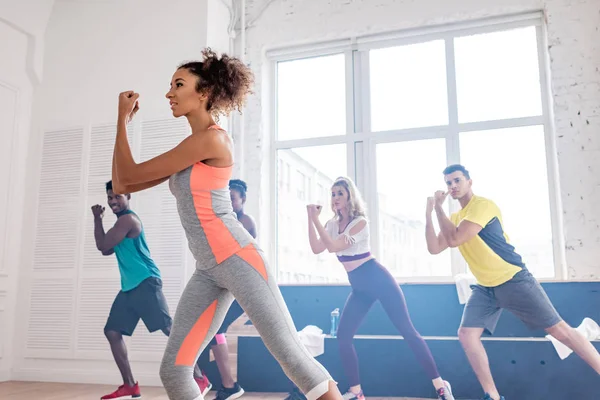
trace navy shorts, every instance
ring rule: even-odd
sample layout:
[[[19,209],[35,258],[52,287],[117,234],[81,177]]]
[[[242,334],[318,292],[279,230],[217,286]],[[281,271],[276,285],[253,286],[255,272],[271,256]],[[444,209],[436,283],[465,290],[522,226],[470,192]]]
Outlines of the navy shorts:
[[[484,328],[493,334],[503,309],[507,310],[515,315],[524,322],[529,329],[534,330],[550,328],[563,320],[550,301],[546,293],[539,283],[528,270],[524,269],[516,274],[512,279],[496,287],[486,287],[479,285],[471,285],[472,293],[465,307],[460,327]]]
[[[117,295],[113,303],[105,326],[104,331],[115,331],[128,336],[132,335],[140,319],[142,320],[150,332],[161,330],[166,333],[170,332],[172,321],[166,299],[162,290],[162,283],[161,279],[154,277],[149,277],[143,281],[135,288],[126,292],[120,291]]]

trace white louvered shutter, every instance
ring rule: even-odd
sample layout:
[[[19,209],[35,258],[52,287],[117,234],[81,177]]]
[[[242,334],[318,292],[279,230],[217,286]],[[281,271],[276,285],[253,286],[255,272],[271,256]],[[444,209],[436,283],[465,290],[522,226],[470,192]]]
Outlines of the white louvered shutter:
[[[34,270],[46,270],[74,268],[76,264],[78,237],[78,229],[80,225],[80,216],[78,212],[80,205],[83,134],[83,128],[70,130],[46,132],[44,136],[41,169],[40,175],[34,260]]]
[[[185,252],[187,248],[187,241],[178,214],[175,199],[168,187],[168,181],[156,187],[136,194],[135,209],[142,221],[151,254],[161,272],[163,280],[163,291],[169,305],[171,317],[173,316],[183,288],[185,272]],[[186,120],[182,119],[176,120],[167,120],[145,121],[141,125],[140,142],[140,162],[151,159],[175,147],[190,133],[189,126]],[[138,328],[129,345],[134,359],[147,359],[147,353],[162,354],[166,345],[167,338],[161,333],[149,334],[141,321]]]
[[[78,264],[78,253],[80,220],[81,182],[83,135],[83,129],[63,130],[49,131],[44,134],[38,195],[37,222],[34,241],[33,272],[29,296],[30,301],[26,337],[27,354],[34,357],[52,354],[71,355],[74,323],[73,313],[74,309],[76,268]]]
[[[30,296],[30,312],[27,333],[27,351],[32,356],[37,355],[39,351],[55,351],[68,352],[71,348],[71,335],[73,316],[74,283],[68,279],[35,278],[32,282]]]

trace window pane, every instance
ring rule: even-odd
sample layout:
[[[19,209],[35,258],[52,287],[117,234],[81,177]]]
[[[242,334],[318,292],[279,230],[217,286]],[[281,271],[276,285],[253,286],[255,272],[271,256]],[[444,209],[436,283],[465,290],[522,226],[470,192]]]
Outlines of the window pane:
[[[277,73],[277,140],[286,140],[346,134],[346,122],[345,59],[343,54],[335,55],[282,62],[278,62]]]
[[[474,193],[493,200],[501,210],[506,233],[530,271],[537,277],[554,277],[554,265],[548,183],[545,149],[544,131],[542,126],[527,127],[478,132],[460,133],[461,161],[469,171],[473,182]]]
[[[379,131],[441,125],[448,123],[446,70],[444,41],[439,40],[429,42],[374,50],[370,51],[371,122],[373,131]]]
[[[380,259],[395,277],[442,276],[451,276],[450,250],[434,256],[429,254],[426,247],[425,232],[425,214],[427,197],[431,197],[436,190],[444,190],[442,170],[446,167],[446,156],[445,139],[433,139],[405,142],[378,144],[376,149],[377,171],[377,187],[379,203],[379,238],[381,255]],[[438,232],[437,223],[434,217],[434,223]]]
[[[513,30],[456,38],[454,42],[455,49],[456,71],[459,122],[463,123],[538,115],[542,113],[536,30],[535,26]]]
[[[277,243],[277,263],[278,279],[280,283],[322,283],[347,282],[347,276],[343,268],[334,255],[327,252],[316,255],[312,253],[308,238],[308,231],[306,205],[311,203],[322,204],[321,220],[323,224],[333,216],[330,204],[331,193],[330,188],[337,176],[347,175],[346,144],[335,145],[319,146],[280,150],[278,152]]]

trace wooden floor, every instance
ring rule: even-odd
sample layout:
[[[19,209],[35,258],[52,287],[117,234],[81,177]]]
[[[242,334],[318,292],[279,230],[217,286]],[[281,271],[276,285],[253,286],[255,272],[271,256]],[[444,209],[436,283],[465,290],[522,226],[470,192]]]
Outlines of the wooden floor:
[[[0,384],[0,399],[5,400],[23,400],[27,399],[46,400],[98,400],[102,396],[116,389],[114,386],[52,383],[29,382],[4,382]],[[155,387],[142,387],[142,400],[168,400],[163,388]],[[247,393],[241,398],[245,400],[283,400],[287,394],[267,393]],[[395,399],[396,400],[419,400],[421,399],[368,397],[369,400]],[[214,399],[215,392],[210,392],[206,397],[207,400]]]

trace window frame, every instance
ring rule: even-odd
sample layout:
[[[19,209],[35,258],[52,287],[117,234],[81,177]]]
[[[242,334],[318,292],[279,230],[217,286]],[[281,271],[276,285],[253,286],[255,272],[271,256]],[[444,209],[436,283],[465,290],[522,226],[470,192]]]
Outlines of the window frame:
[[[558,168],[549,76],[549,63],[547,51],[547,35],[544,13],[540,11],[416,29],[412,29],[358,37],[351,37],[333,41],[267,50],[266,55],[270,71],[269,75],[270,153],[270,182],[277,182],[277,152],[284,149],[345,143],[347,152],[347,174],[352,177],[363,194],[367,203],[372,233],[371,238],[372,250],[375,256],[379,256],[379,209],[376,189],[377,173],[374,159],[376,144],[436,138],[446,139],[447,164],[460,163],[459,136],[461,132],[480,131],[538,125],[543,126],[544,131],[554,263],[554,278],[539,279],[545,281],[568,280],[567,275]],[[496,32],[532,26],[536,28],[541,101],[542,110],[540,115],[477,122],[459,123],[454,52],[454,38],[478,34]],[[433,40],[444,40],[445,44],[448,111],[448,124],[444,125],[373,132],[370,128],[371,124],[369,65],[369,51],[374,49],[427,42]],[[341,53],[345,56],[346,98],[346,133],[340,135],[303,139],[277,140],[277,68],[279,62],[331,55]],[[398,279],[404,282],[425,283],[453,283],[455,274],[467,272],[467,266],[457,249],[451,249],[451,276],[418,276]],[[278,270],[277,253],[277,218],[271,218],[270,229],[275,239],[269,243],[269,253]],[[270,197],[272,213],[277,214],[277,190],[271,190]],[[458,211],[456,204],[450,202],[450,212]]]

